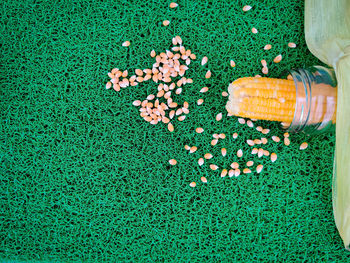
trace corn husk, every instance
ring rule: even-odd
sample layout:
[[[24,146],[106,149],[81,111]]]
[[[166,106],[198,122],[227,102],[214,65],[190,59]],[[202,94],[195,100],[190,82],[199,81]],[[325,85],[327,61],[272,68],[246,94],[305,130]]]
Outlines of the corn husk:
[[[350,0],[306,0],[305,5],[305,34],[307,46],[312,53],[322,61],[335,69],[338,85],[336,128],[336,145],[333,175],[332,195],[334,216],[336,225],[343,242],[346,249],[350,250]]]

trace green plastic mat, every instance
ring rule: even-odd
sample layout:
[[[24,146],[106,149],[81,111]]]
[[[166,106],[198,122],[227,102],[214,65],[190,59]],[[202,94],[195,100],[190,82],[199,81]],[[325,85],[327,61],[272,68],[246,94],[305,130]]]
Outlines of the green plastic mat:
[[[270,77],[277,77],[286,69],[320,64],[306,48],[303,31],[303,1],[178,1],[177,9],[170,9],[165,1],[33,1],[2,1],[0,5],[1,86],[0,165],[0,259],[7,262],[91,262],[193,262],[216,261],[271,262],[276,261],[349,262],[350,256],[344,249],[333,220],[331,193],[334,135],[327,134],[309,137],[302,134],[292,135],[289,147],[269,141],[265,148],[279,155],[275,164],[263,157],[263,173],[221,178],[219,171],[211,171],[207,164],[200,168],[196,161],[209,150],[215,156],[211,161],[224,168],[236,159],[235,153],[240,147],[247,154],[250,149],[244,140],[261,136],[257,131],[237,122],[237,117],[225,117],[219,122],[215,121],[215,114],[225,111],[226,98],[220,95],[235,78],[261,74],[261,59],[267,59]],[[155,62],[149,55],[152,48],[159,52],[171,47],[171,38],[180,34],[185,44],[199,59],[192,63],[187,74],[195,83],[186,85],[178,101],[190,102],[190,112],[184,122],[175,121],[175,132],[170,133],[162,123],[154,126],[141,119],[138,109],[131,103],[156,91],[157,85],[151,81],[117,92],[105,89],[108,71],[115,67],[129,70],[149,68]],[[257,122],[271,129],[270,135],[284,136],[277,123]],[[227,137],[214,148],[210,144],[213,133],[225,133]],[[198,146],[197,152],[190,154],[183,148],[185,144]],[[284,57],[279,64],[272,63],[272,58],[281,53]],[[254,8],[245,14],[241,8],[248,3]],[[210,60],[203,68],[199,60],[206,55]],[[210,68],[213,76],[206,81],[203,74]],[[205,85],[211,89],[204,95],[197,92]],[[306,140],[310,146],[302,152],[298,148]],[[222,146],[229,151],[225,158],[219,155]],[[297,49],[287,48],[287,42],[297,42]],[[174,158],[179,162],[176,166],[170,166],[168,160]],[[199,135],[193,131],[200,126],[206,131]],[[256,158],[245,154],[241,163]],[[126,39],[132,43],[128,48],[120,46]],[[167,27],[160,25],[165,18],[172,23]],[[272,44],[272,50],[263,51],[264,44]],[[195,105],[198,98],[204,98],[204,105]],[[260,33],[253,35],[250,29],[255,26]],[[201,175],[208,179],[207,185],[200,182]],[[239,137],[233,141],[232,132],[239,132]],[[188,187],[191,181],[197,182],[197,188]],[[237,63],[234,69],[229,64],[231,58]]]

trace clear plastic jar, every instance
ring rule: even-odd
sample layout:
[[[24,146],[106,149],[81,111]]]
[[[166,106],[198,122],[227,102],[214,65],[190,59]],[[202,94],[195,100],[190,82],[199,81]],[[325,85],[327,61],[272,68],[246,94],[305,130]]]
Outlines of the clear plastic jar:
[[[287,78],[294,80],[296,91],[296,103],[293,121],[290,123],[282,123],[282,126],[291,132],[303,132],[307,134],[312,134],[324,132],[334,131],[336,118],[337,100],[337,83],[333,69],[320,66],[314,66],[304,69],[298,69],[290,70]]]

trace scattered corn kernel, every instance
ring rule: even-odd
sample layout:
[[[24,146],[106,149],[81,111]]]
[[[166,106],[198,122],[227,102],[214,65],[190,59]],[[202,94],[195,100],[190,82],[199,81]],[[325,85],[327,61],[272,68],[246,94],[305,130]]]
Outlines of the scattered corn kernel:
[[[262,143],[263,142],[259,139],[254,139],[253,143],[254,141],[254,144],[258,144],[258,145]]]
[[[140,106],[141,105],[141,101],[139,100],[135,100],[133,103],[134,106]]]
[[[208,91],[208,87],[204,87],[199,91],[202,93],[204,93]]]
[[[187,117],[184,115],[180,116],[178,118],[179,121],[182,121]]]
[[[234,138],[232,139],[236,139],[238,136],[238,134],[237,133],[233,133],[232,137]]]
[[[271,153],[271,157],[270,157],[272,162],[275,162],[277,159],[277,154],[275,153]]]
[[[258,30],[257,29],[253,27],[251,30],[251,31],[253,34],[257,34],[258,32]]]
[[[177,3],[173,2],[171,2],[169,6],[171,8],[175,8],[179,5]]]
[[[216,121],[220,121],[222,118],[222,113],[220,113],[216,115]]]
[[[278,142],[280,142],[280,138],[277,136],[273,136],[271,137],[273,141]]]
[[[130,46],[130,42],[128,41],[126,41],[121,44],[123,45],[121,46],[126,47]]]
[[[226,137],[226,135],[222,133],[221,132],[218,136],[218,138],[223,139],[227,138]]]
[[[270,153],[268,152],[270,151],[264,150],[263,154],[265,155],[263,156],[269,156]]]
[[[228,172],[227,169],[223,169],[221,173],[221,177],[225,177],[226,176]]]
[[[155,50],[152,50],[150,54],[150,55],[152,58],[156,56],[156,54]]]
[[[261,173],[262,169],[263,169],[263,165],[262,164],[258,164],[260,165],[257,165],[256,170],[257,173]]]
[[[245,12],[249,11],[252,7],[248,5],[245,5],[243,8],[244,13]]]
[[[227,97],[229,94],[225,91],[223,91],[222,94],[223,97]]]
[[[233,162],[233,164],[232,162],[230,166],[234,169],[235,169],[239,168],[239,164],[237,162]]]
[[[202,59],[201,63],[202,67],[204,65],[208,62],[208,59],[205,55]]]
[[[203,99],[198,99],[197,104],[197,105],[201,105],[204,101]]]
[[[210,169],[213,170],[217,170],[219,167],[218,166],[214,164],[210,164]]]
[[[235,177],[238,177],[240,174],[240,169],[235,169]]]
[[[290,42],[289,44],[288,42],[288,47],[293,48],[297,47],[296,46],[296,44],[292,42]]]
[[[289,137],[289,133],[287,132],[286,132],[282,135],[285,137]]]
[[[251,171],[249,168],[244,168],[243,171],[244,174],[248,174],[252,172]]]
[[[304,150],[308,147],[308,143],[307,142],[303,142],[300,146],[299,148],[300,150]]]
[[[261,138],[262,145],[263,144],[267,144],[268,140],[265,138]]]
[[[234,61],[232,60],[230,60],[230,65],[231,67],[235,67],[236,65]]]
[[[205,75],[205,78],[208,79],[211,77],[211,72],[212,71],[208,70]]]
[[[273,61],[275,63],[279,63],[282,59],[282,55],[280,54],[274,58]]]
[[[254,165],[254,162],[252,161],[249,161],[245,164],[249,167]]]
[[[204,164],[204,159],[203,158],[199,158],[198,161],[198,165],[201,166]]]
[[[209,159],[213,158],[213,155],[209,153],[206,153],[204,156],[205,159]]]
[[[264,149],[260,148],[258,150],[258,157],[261,158],[264,154]]]
[[[245,119],[241,118],[238,118],[238,122],[241,124],[245,124],[246,120],[245,122]]]
[[[201,177],[201,181],[204,183],[207,183],[207,181],[206,177]]]
[[[169,20],[165,20],[162,22],[163,26],[167,26],[171,23],[170,22]]]
[[[190,187],[196,187],[196,183],[195,182],[191,182],[190,185]]]
[[[284,140],[284,144],[287,146],[291,145],[290,144],[290,139],[287,137],[285,137]]]
[[[237,152],[237,155],[240,159],[243,155],[243,152],[240,148]]]
[[[268,68],[267,67],[263,67],[262,69],[262,73],[265,75],[269,74],[268,73]]]
[[[168,124],[168,129],[171,133],[172,132],[174,131],[174,127],[171,123],[170,121]]]
[[[228,173],[229,177],[233,177],[234,175],[234,170],[232,169],[230,169]]]
[[[176,165],[177,163],[178,162],[174,159],[170,159],[169,162],[171,165]]]
[[[257,131],[262,132],[263,128],[261,126],[257,126],[256,129]]]
[[[247,122],[246,122],[248,127],[249,127],[253,128],[254,126],[253,122],[251,120],[247,120]]]
[[[255,145],[254,141],[252,140],[248,140],[246,141],[248,145],[253,146]]]
[[[268,44],[264,46],[264,50],[269,50],[273,47],[269,44]]]
[[[264,134],[268,134],[270,131],[270,129],[264,129],[260,132]]]
[[[190,149],[190,153],[193,153],[197,151],[197,147],[196,146],[192,146]]]
[[[221,151],[223,157],[225,157],[227,153],[227,152],[226,148],[222,148]]]
[[[217,139],[221,138],[219,136],[219,134],[213,134],[213,136],[212,134],[213,138]]]
[[[257,154],[258,153],[258,149],[257,148],[253,148],[251,154]]]
[[[267,67],[267,63],[266,60],[262,59],[264,60],[261,60],[261,63],[263,67]]]
[[[198,127],[197,129],[196,127],[196,132],[199,133],[203,133],[204,131],[204,129],[200,127]]]
[[[190,146],[189,145],[185,145],[184,147],[186,150],[190,150]]]
[[[214,139],[211,141],[211,145],[214,146],[218,143],[218,139]]]

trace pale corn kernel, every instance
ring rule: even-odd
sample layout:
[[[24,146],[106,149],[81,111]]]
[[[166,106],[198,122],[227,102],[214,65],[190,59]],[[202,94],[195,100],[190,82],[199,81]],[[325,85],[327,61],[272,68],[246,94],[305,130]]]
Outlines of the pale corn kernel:
[[[260,132],[264,134],[268,134],[270,131],[270,129],[264,129]]]
[[[227,136],[223,133],[220,133],[218,136],[218,138],[223,139],[227,138],[225,137]]]
[[[176,165],[177,163],[178,162],[174,159],[170,159],[169,162],[171,165]]]
[[[213,158],[213,155],[209,153],[206,153],[204,156],[205,159],[209,159]]]
[[[300,146],[299,148],[300,150],[304,150],[308,147],[308,143],[307,142],[303,142]]]
[[[208,59],[205,55],[202,59],[201,63],[202,67],[204,65],[208,62]]]
[[[249,127],[253,128],[254,126],[253,122],[251,120],[247,120],[247,122],[246,122],[248,127]]]
[[[265,138],[261,138],[262,145],[263,144],[267,144],[268,140]]]
[[[251,30],[251,31],[253,34],[257,34],[258,32],[258,30],[257,29],[253,27]]]
[[[112,83],[111,82],[107,82],[106,85],[106,89],[110,89],[112,87]]]
[[[241,124],[245,124],[246,120],[245,122],[245,119],[241,118],[238,118],[238,122]]]
[[[240,174],[240,169],[235,169],[235,177],[238,177]]]
[[[194,182],[192,182],[188,185],[190,185],[190,187],[196,187],[196,183]]]
[[[216,121],[220,121],[222,118],[222,113],[220,113],[216,115]]]
[[[223,91],[222,94],[223,97],[227,97],[229,94],[225,91]]]
[[[219,136],[219,134],[213,134],[213,136],[212,134],[213,138],[217,139],[221,138]]]
[[[174,8],[178,7],[178,4],[174,2],[171,2],[169,6],[170,8]]]
[[[279,63],[282,59],[282,55],[280,54],[274,58],[273,61],[275,63]]]
[[[258,158],[261,158],[264,154],[264,149],[260,148],[258,150]]]
[[[219,167],[218,166],[214,164],[210,164],[210,169],[213,170],[217,170]]]
[[[206,177],[201,177],[201,181],[204,183],[207,183],[207,181]]]
[[[248,140],[246,141],[248,145],[253,146],[255,145],[254,141],[252,140]]]
[[[249,11],[252,7],[250,5],[246,5],[241,9],[245,12]]]
[[[165,20],[162,22],[163,26],[167,26],[171,23],[170,22],[169,20]]]
[[[168,129],[171,133],[172,132],[174,131],[174,127],[171,123],[170,121],[168,124]]]
[[[201,105],[204,101],[203,99],[198,99],[197,104],[197,105]]]
[[[189,145],[185,145],[184,147],[186,150],[190,150],[190,146]]]
[[[202,93],[204,93],[208,91],[208,87],[204,87],[199,91]]]
[[[234,169],[235,169],[239,168],[239,164],[237,162],[233,162],[233,164],[232,162],[230,166]]]
[[[257,154],[258,153],[258,149],[257,148],[253,148],[251,154]]]
[[[258,74],[253,77],[258,78],[263,77],[260,75]]]
[[[232,60],[230,60],[230,65],[231,67],[235,67],[236,65],[234,61]]]
[[[287,137],[285,137],[284,140],[284,144],[287,146],[291,145],[290,144],[290,139]]]
[[[237,152],[237,155],[240,159],[243,155],[243,152],[240,148]]]
[[[211,77],[211,72],[212,71],[208,70],[205,75],[205,78],[208,79]]]
[[[262,164],[258,164],[260,165],[257,165],[256,170],[257,173],[261,173],[262,169],[263,169],[263,165]]]
[[[126,41],[121,44],[123,45],[121,46],[126,47],[130,46],[130,42],[128,41]]]
[[[257,126],[256,129],[257,131],[262,132],[263,128],[261,126]]]
[[[197,147],[196,146],[192,146],[189,151],[191,153],[193,153],[197,151]]]
[[[286,132],[282,135],[285,137],[289,137],[289,133],[287,132]]]
[[[259,139],[254,139],[253,143],[254,141],[254,143],[259,145],[260,144],[263,142]]]
[[[226,176],[228,172],[227,169],[223,169],[221,173],[221,177],[225,177]]]
[[[296,46],[296,44],[292,42],[290,42],[289,44],[288,42],[288,47],[293,48],[297,47]]]
[[[269,156],[270,153],[268,152],[270,151],[264,150],[263,154],[265,155],[263,156]]]
[[[150,55],[152,58],[156,56],[156,54],[155,50],[152,50],[150,54]]]
[[[223,157],[225,157],[227,153],[227,152],[226,148],[222,148],[221,151]]]
[[[272,153],[271,156],[271,161],[274,162],[277,160],[277,154],[276,153]]]
[[[198,161],[198,165],[201,166],[204,164],[204,159],[203,158],[199,158]]]
[[[248,174],[252,172],[251,171],[249,168],[244,168],[243,171],[244,174]]]
[[[194,130],[198,133],[203,133],[204,131],[204,129],[200,127],[199,127]]]
[[[211,141],[211,145],[214,146],[218,143],[218,139],[214,139]]]
[[[232,137],[234,138],[232,139],[236,139],[238,136],[238,134],[237,133],[233,133]]]
[[[179,116],[178,119],[180,121],[184,121],[186,117],[184,114],[183,116]]]
[[[273,136],[271,137],[273,141],[278,142],[280,142],[280,138],[277,136]]]
[[[262,69],[262,73],[265,75],[269,74],[268,73],[268,68],[267,67],[263,67]]]
[[[229,177],[233,177],[234,175],[234,170],[232,169],[230,169],[228,173]]]
[[[134,106],[140,106],[141,105],[141,101],[139,100],[135,100],[133,103]]]
[[[264,46],[264,50],[269,50],[273,47],[269,44],[268,44]]]
[[[254,162],[252,161],[249,161],[245,164],[249,167],[254,165]]]

